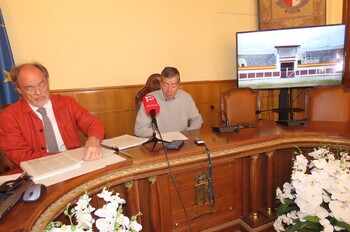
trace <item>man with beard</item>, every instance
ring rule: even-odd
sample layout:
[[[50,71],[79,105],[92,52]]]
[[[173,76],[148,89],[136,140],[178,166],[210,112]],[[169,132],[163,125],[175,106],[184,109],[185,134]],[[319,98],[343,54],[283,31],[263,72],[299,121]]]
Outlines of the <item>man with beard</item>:
[[[0,148],[5,154],[14,164],[18,165],[23,161],[29,160],[46,156],[70,149],[81,147],[78,130],[81,130],[87,137],[84,148],[84,160],[92,160],[99,159],[102,155],[100,143],[104,137],[105,129],[101,121],[79,105],[74,99],[68,96],[56,95],[50,95],[50,90],[48,81],[49,75],[47,70],[41,63],[27,63],[14,67],[11,71],[11,77],[17,92],[21,95],[21,99],[17,102],[7,107],[0,115]],[[47,133],[47,124],[51,124],[51,133]],[[48,138],[48,134],[53,135]],[[54,146],[50,145],[53,141]]]

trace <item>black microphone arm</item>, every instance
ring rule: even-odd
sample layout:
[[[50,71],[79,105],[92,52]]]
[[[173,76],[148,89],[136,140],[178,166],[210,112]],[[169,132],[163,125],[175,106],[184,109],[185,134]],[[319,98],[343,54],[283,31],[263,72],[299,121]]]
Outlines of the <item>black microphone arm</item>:
[[[151,117],[152,121],[151,121],[158,131],[158,127],[156,117],[156,113],[155,109],[151,109],[149,112]]]
[[[230,125],[226,112],[222,110],[215,108],[214,105],[211,105],[211,109],[216,112],[222,114],[224,114],[225,121],[225,125],[226,127],[230,127]]]

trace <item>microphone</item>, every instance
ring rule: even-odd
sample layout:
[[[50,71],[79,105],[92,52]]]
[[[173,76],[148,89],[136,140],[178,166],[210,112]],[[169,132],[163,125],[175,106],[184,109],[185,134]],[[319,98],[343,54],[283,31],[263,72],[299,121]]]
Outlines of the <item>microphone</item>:
[[[211,109],[216,112],[224,114],[225,121],[225,125],[226,127],[230,127],[230,125],[226,112],[222,110],[215,108],[214,105],[211,105]]]
[[[152,121],[152,122],[156,127],[158,129],[157,121],[156,120],[156,116],[159,112],[160,108],[159,104],[157,102],[156,98],[152,95],[147,95],[143,98],[143,102],[146,113],[151,117]]]
[[[223,128],[222,126],[218,127],[212,126],[212,129],[217,132],[222,133],[235,132],[239,132],[240,130],[240,125],[232,126],[230,124],[228,119],[227,114],[225,111],[215,108],[214,105],[211,105],[211,109],[216,112],[224,115],[225,121],[225,125]]]
[[[266,109],[268,110],[256,110],[255,113],[258,114],[265,112],[271,111],[271,109]]]

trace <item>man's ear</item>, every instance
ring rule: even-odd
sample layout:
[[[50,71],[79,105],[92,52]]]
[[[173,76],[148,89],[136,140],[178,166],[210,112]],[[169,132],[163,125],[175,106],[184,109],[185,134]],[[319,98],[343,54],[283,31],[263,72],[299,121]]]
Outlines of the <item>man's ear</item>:
[[[19,86],[15,86],[15,89],[19,95],[22,95],[22,91],[17,87]]]

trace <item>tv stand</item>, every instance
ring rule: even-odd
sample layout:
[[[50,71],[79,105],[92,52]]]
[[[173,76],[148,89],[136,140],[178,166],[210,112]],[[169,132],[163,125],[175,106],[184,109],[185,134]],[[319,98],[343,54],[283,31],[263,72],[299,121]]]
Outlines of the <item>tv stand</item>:
[[[297,108],[276,108],[271,110],[274,112],[279,113],[279,117],[278,120],[290,120],[288,119],[294,120],[295,118],[294,112],[303,112],[304,110],[305,109]],[[290,114],[290,118],[289,116]]]
[[[288,127],[291,126],[306,126],[306,121],[304,120],[279,120],[275,122],[281,125],[288,126]]]
[[[304,109],[298,108],[292,108],[290,102],[290,98],[289,89],[287,88],[282,88],[281,90],[280,88],[279,101],[279,108],[275,109],[272,109],[273,112],[277,112],[279,114],[278,119],[278,121],[283,121],[290,120],[294,121],[295,120],[295,116],[294,112],[300,112],[304,111]]]

